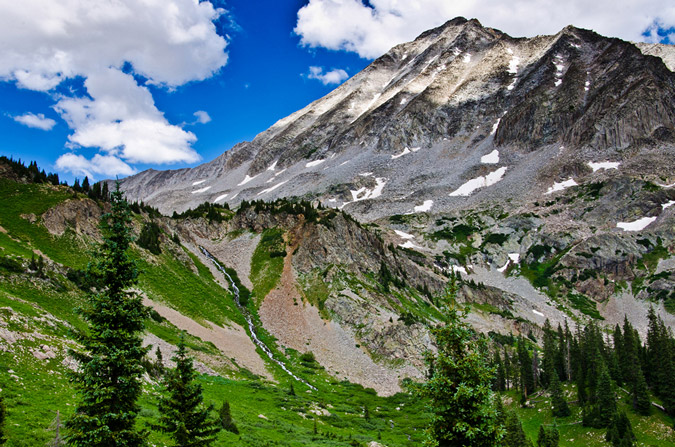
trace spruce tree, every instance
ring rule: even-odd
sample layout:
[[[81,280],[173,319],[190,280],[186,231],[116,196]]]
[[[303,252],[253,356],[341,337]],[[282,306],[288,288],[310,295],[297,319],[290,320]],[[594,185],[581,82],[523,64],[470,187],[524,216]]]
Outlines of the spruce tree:
[[[146,434],[136,428],[136,417],[139,410],[137,400],[142,391],[141,377],[143,373],[142,360],[148,350],[142,346],[142,334],[148,313],[139,296],[130,290],[136,282],[138,273],[134,262],[127,253],[131,242],[130,213],[118,184],[111,196],[111,212],[101,218],[101,230],[103,239],[94,262],[89,269],[89,275],[95,278],[97,285],[95,292],[90,293],[87,303],[79,311],[88,324],[88,330],[75,335],[82,347],[81,351],[71,351],[71,355],[78,361],[79,367],[71,377],[80,399],[74,414],[65,424],[68,431],[67,445],[81,447],[132,447],[145,445]]]
[[[613,447],[631,447],[635,445],[636,439],[632,429],[632,426],[625,412],[616,413],[606,433],[605,438],[607,442],[611,443]]]
[[[172,359],[176,363],[176,367],[167,371],[163,380],[164,392],[159,401],[158,408],[160,414],[159,421],[153,427],[170,436],[176,447],[194,447],[209,446],[216,440],[216,435],[221,429],[219,422],[210,414],[213,408],[204,406],[201,386],[196,382],[197,374],[194,368],[192,358],[188,356],[185,344],[185,336],[182,332],[177,348],[177,352]]]
[[[4,403],[4,397],[0,394],[0,445],[4,445],[7,441],[5,427],[6,413],[7,413],[5,404]]]
[[[444,325],[432,329],[438,348],[437,356],[429,355],[426,361],[433,359],[434,367],[433,376],[425,383],[414,386],[417,395],[428,402],[433,416],[431,424],[427,429],[428,437],[426,444],[437,446],[493,446],[498,443],[503,434],[502,429],[497,423],[494,394],[491,389],[494,373],[493,369],[489,366],[487,343],[484,337],[478,336],[468,323],[462,320],[466,313],[461,314],[452,306],[446,311],[447,319]],[[449,303],[454,301],[456,290],[453,283],[449,289]]]
[[[643,374],[641,368],[637,368],[638,375],[635,380],[635,384],[632,394],[632,407],[637,413],[644,416],[648,416],[651,411],[651,403],[646,382]]]
[[[571,412],[567,402],[565,398],[561,383],[556,374],[552,375],[552,381],[550,385],[551,400],[552,408],[552,412],[553,416],[558,417],[565,417],[570,416]]]
[[[506,417],[506,421],[505,434],[502,443],[503,447],[532,447],[533,445],[531,440],[526,435],[522,427],[522,423],[518,418],[515,412],[509,411]],[[458,446],[462,444],[454,444]]]
[[[548,429],[541,425],[540,426],[537,441],[537,447],[558,447],[559,443],[559,432],[555,426]]]
[[[239,431],[231,416],[231,410],[229,402],[225,400],[222,405],[219,411],[219,417],[220,423],[222,428],[238,435]]]

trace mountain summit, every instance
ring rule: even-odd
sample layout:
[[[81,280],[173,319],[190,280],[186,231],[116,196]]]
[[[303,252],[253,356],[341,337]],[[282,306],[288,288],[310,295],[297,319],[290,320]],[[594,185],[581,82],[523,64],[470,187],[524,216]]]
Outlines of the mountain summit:
[[[418,210],[444,211],[489,196],[496,198],[536,196],[589,161],[639,162],[673,156],[675,109],[675,77],[664,63],[674,52],[670,46],[642,46],[643,52],[633,44],[569,26],[555,35],[515,39],[497,30],[483,26],[476,20],[457,18],[420,35],[415,41],[397,46],[329,94],[281,120],[249,142],[240,143],[216,159],[195,168],[161,172],[149,170],[123,180],[123,187],[129,196],[157,206],[162,212],[182,211],[205,201],[235,204],[242,200],[298,196],[315,199],[328,206],[339,207],[366,220]],[[656,165],[649,174],[671,176]],[[502,181],[502,188],[476,188]],[[659,54],[662,59],[644,53]]]

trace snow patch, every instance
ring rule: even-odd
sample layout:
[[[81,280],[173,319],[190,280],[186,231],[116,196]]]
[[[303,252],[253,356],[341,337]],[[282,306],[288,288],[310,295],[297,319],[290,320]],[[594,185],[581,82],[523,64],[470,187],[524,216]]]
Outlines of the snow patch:
[[[207,181],[206,180],[205,178],[204,180],[202,180],[196,181],[192,183],[192,186],[196,186],[201,184]]]
[[[556,67],[556,71],[555,75],[556,79],[555,84],[556,87],[560,85],[562,81],[563,72],[565,68],[563,57],[560,55],[555,55],[553,62],[554,66]]]
[[[468,64],[471,60],[472,55],[470,53],[466,53],[463,58],[463,62]]]
[[[386,184],[386,178],[375,178],[376,185],[373,189],[369,189],[365,187],[362,187],[357,190],[349,190],[352,196],[352,200],[344,203],[339,207],[341,209],[348,204],[351,203],[369,199],[373,199],[381,196],[383,189]]]
[[[363,173],[359,173],[360,176],[371,176],[374,174],[371,172],[367,172]]]
[[[235,193],[231,198],[230,196],[230,200],[232,200],[236,198],[238,196],[239,192]]]
[[[675,202],[674,200],[670,200],[670,201],[664,204],[661,204],[663,210],[675,204]]]
[[[495,149],[496,150],[494,150],[488,154],[481,157],[481,163],[486,164],[495,164],[499,163],[499,151]]]
[[[400,102],[400,105],[404,105],[407,101],[407,99],[406,98],[402,98]]]
[[[412,152],[410,150],[408,147],[405,147],[402,153],[396,155],[392,155],[391,157],[392,159],[396,159],[403,156],[408,154]]]
[[[452,268],[453,273],[455,273],[459,272],[465,275],[468,275],[467,271],[464,267],[460,266],[453,265]]]
[[[509,63],[509,66],[508,73],[513,74],[517,74],[517,70],[520,62],[520,58],[516,56],[513,56]]]
[[[498,272],[503,273],[505,272],[510,263],[510,260],[506,260],[508,261],[502,267],[497,269]]]
[[[593,172],[595,172],[601,169],[618,169],[620,162],[588,162],[588,165],[592,168]]]
[[[413,209],[415,213],[422,212],[428,212],[431,208],[433,205],[433,200],[425,200],[422,205],[415,206]]]
[[[274,171],[276,167],[278,161],[274,161],[267,169],[267,171]]]
[[[223,194],[215,198],[214,202],[217,202],[226,198],[229,194],[225,193],[227,194]]]
[[[675,185],[675,183],[667,185],[665,184],[656,183],[656,185],[660,186],[660,187],[668,189],[674,187]]]
[[[490,186],[500,181],[503,177],[508,167],[502,167],[484,176],[481,176],[467,181],[456,190],[449,194],[451,196],[469,196],[474,191],[480,188]]]
[[[544,315],[543,313],[534,309],[532,309],[532,312],[537,315],[543,317]]]
[[[493,135],[495,134],[498,128],[501,118],[499,118],[493,125],[492,129],[490,134]]]
[[[411,249],[415,249],[415,248],[419,249],[423,248],[421,247],[416,245],[412,242],[410,241],[408,241],[402,244],[399,244],[399,247]]]
[[[509,253],[508,255],[509,259],[515,263],[518,263],[519,261],[519,257],[520,257],[519,253]]]
[[[327,160],[323,159],[318,160],[312,161],[307,163],[305,167],[308,168],[317,166],[325,162]]]
[[[211,188],[211,186],[208,186],[194,191],[192,191],[192,194],[196,194],[205,192]]]
[[[255,179],[258,175],[252,177],[248,175],[246,175],[244,179],[236,186],[241,186],[245,184],[250,182],[251,180]]]
[[[397,235],[403,239],[413,239],[414,237],[414,235],[409,234],[402,231],[396,230],[393,231],[397,234]]]
[[[553,186],[549,187],[545,194],[551,194],[551,193],[563,190],[569,187],[576,186],[578,185],[573,178],[568,179],[562,182],[554,182]]]
[[[654,217],[645,217],[632,222],[618,222],[616,226],[626,231],[639,231],[645,228],[657,219],[655,215]]]
[[[273,191],[281,186],[286,183],[287,183],[288,180],[281,182],[271,187],[261,191],[257,194],[259,196]]]

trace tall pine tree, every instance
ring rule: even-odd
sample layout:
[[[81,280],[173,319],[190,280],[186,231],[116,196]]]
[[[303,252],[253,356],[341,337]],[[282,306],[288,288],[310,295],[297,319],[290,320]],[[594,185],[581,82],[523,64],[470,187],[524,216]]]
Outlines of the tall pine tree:
[[[436,356],[428,358],[429,363],[433,360],[433,374],[426,383],[415,386],[415,390],[418,396],[428,401],[433,415],[432,421],[427,431],[429,435],[426,444],[432,446],[494,446],[502,437],[503,431],[497,422],[497,412],[495,406],[495,396],[491,389],[494,375],[493,368],[489,367],[487,344],[485,338],[476,334],[469,324],[462,320],[466,313],[461,314],[452,306],[447,312],[447,319],[445,324],[432,330],[438,347],[438,352]],[[456,289],[452,283],[449,292],[449,301],[454,303]]]
[[[79,311],[88,324],[88,331],[75,334],[82,347],[82,351],[71,351],[71,355],[79,362],[78,370],[72,375],[73,384],[81,397],[74,414],[65,424],[68,431],[68,445],[80,447],[132,447],[145,445],[145,433],[136,428],[136,418],[139,408],[137,400],[141,393],[142,360],[148,350],[142,346],[142,334],[148,313],[139,296],[130,290],[137,281],[138,270],[127,251],[131,242],[130,211],[118,184],[111,196],[112,211],[102,217],[101,226],[103,240],[89,274],[96,278],[97,284],[96,292],[90,294],[87,304]]]
[[[201,386],[196,381],[197,374],[194,369],[192,358],[188,356],[183,334],[181,334],[177,352],[172,359],[176,362],[176,367],[167,371],[164,380],[164,392],[160,399],[158,407],[160,415],[158,423],[153,427],[170,435],[176,447],[196,447],[209,446],[216,440],[216,434],[221,430],[220,421],[211,416],[212,407],[204,407]]]

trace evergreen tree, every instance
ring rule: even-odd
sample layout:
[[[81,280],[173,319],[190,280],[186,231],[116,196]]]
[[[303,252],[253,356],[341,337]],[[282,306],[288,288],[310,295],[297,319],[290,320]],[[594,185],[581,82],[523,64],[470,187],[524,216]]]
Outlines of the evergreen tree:
[[[239,434],[239,431],[231,416],[231,410],[229,402],[225,400],[222,405],[219,411],[219,420],[222,428],[235,434]]]
[[[196,382],[197,374],[194,368],[192,358],[188,356],[185,344],[185,336],[182,332],[177,348],[178,349],[172,360],[176,361],[176,367],[166,372],[163,382],[165,390],[159,401],[158,408],[160,415],[158,423],[153,426],[160,431],[169,434],[176,447],[192,447],[209,446],[216,440],[216,435],[221,429],[217,420],[210,415],[213,408],[204,406],[201,386]]]
[[[0,394],[0,446],[7,442],[5,426],[6,416],[7,413],[5,404],[4,403],[4,397]]]
[[[632,429],[632,426],[625,412],[616,413],[606,433],[605,439],[615,447],[631,447],[635,445],[636,439]]]
[[[506,391],[506,383],[505,370],[499,352],[499,350],[495,350],[493,362],[496,369],[496,374],[495,378],[494,387],[495,391]]]
[[[601,367],[600,376],[598,380],[597,395],[596,402],[590,406],[584,414],[583,425],[598,428],[603,428],[609,426],[617,410],[616,398],[607,368],[603,364]]]
[[[86,175],[83,181],[81,187],[83,192],[88,193],[90,190],[90,185],[89,180],[87,176]]]
[[[156,255],[161,254],[160,242],[159,238],[161,233],[161,229],[157,223],[153,221],[145,222],[140,233],[137,243],[140,247],[144,248]]]
[[[540,426],[537,441],[537,447],[558,447],[559,443],[559,432],[555,426],[548,429],[541,425]]]
[[[141,377],[143,373],[142,361],[147,351],[142,345],[141,337],[148,312],[138,295],[129,290],[136,282],[138,273],[134,261],[129,257],[128,250],[131,241],[129,208],[118,186],[112,196],[112,211],[102,217],[101,228],[103,241],[88,274],[96,278],[98,286],[96,292],[90,293],[87,304],[79,311],[90,327],[87,332],[75,334],[82,347],[83,351],[71,351],[71,355],[79,362],[79,368],[71,377],[80,398],[75,414],[64,424],[69,431],[68,445],[82,447],[128,447],[145,445],[146,434],[135,428],[136,416],[139,410],[137,400],[142,390]]]
[[[506,417],[506,421],[505,434],[502,443],[503,447],[533,447],[531,440],[526,435],[522,427],[522,424],[515,413],[514,411],[509,411]],[[453,444],[458,445],[462,444]]]
[[[564,395],[561,383],[556,374],[552,375],[552,381],[550,387],[551,396],[552,412],[553,416],[558,417],[568,417],[571,413],[570,409]]]
[[[459,314],[454,306],[447,310],[447,319],[444,325],[432,329],[438,348],[437,356],[429,355],[428,360],[433,358],[434,366],[433,376],[425,383],[415,386],[416,395],[428,400],[433,416],[431,424],[427,430],[428,436],[426,444],[436,446],[494,446],[503,435],[501,427],[496,424],[497,415],[495,409],[494,394],[491,390],[494,372],[488,365],[487,343],[484,337],[478,336],[468,323],[462,320],[466,313]],[[453,302],[456,295],[456,286],[453,282],[448,290],[449,298],[448,302]]]
[[[532,368],[532,360],[527,349],[523,338],[519,336],[518,345],[518,359],[520,370],[520,388],[524,396],[526,397],[534,391],[534,376]]]
[[[651,411],[651,403],[646,382],[643,374],[641,368],[637,368],[638,374],[635,382],[635,386],[631,394],[632,396],[632,407],[637,413],[647,417]]]
[[[543,387],[548,388],[554,374],[558,374],[556,368],[557,344],[555,338],[555,334],[552,329],[548,317],[545,321],[543,329],[544,333],[543,338],[543,361],[542,359],[543,368],[541,375],[541,383]]]

